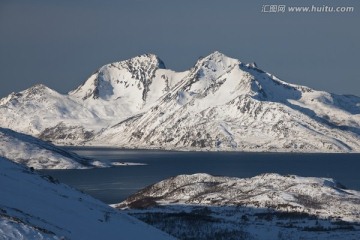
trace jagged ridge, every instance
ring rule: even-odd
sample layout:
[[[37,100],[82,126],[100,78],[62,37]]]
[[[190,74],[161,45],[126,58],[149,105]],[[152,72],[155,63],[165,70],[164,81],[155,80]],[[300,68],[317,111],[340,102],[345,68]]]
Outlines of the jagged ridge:
[[[288,83],[262,70],[255,64],[246,64],[215,51],[208,56],[199,60],[189,71],[177,72],[165,69],[165,64],[156,56],[152,54],[143,55],[127,60],[106,65],[100,68],[82,85],[67,95],[62,95],[43,86],[35,87],[0,100],[0,125],[62,144],[78,144],[116,146],[134,148],[157,148],[191,150],[273,151],[334,152],[360,152],[360,98],[355,96],[343,96],[314,90],[307,87]]]

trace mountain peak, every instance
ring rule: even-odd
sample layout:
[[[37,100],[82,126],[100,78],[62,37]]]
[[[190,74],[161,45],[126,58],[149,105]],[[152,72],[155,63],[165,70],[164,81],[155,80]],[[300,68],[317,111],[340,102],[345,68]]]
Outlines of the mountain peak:
[[[206,61],[216,61],[233,60],[237,60],[235,59],[234,59],[218,51],[215,51],[211,53],[207,56],[201,59],[201,60]]]
[[[165,63],[156,55],[152,53],[147,53],[145,54],[139,55],[137,56],[121,62],[129,63],[133,64],[134,63],[141,63],[141,65],[146,64],[148,64],[157,68],[162,69],[166,69]]]
[[[216,50],[216,51],[213,52],[208,55],[208,57],[211,56],[226,56],[226,55]]]
[[[28,89],[35,90],[43,90],[50,89],[48,87],[43,84],[39,83],[41,84],[36,84],[33,86]]]
[[[214,70],[213,71],[219,68],[224,69],[225,69],[232,66],[236,64],[240,64],[240,61],[236,59],[229,57],[222,53],[218,51],[215,51],[207,56],[199,59],[195,65],[195,67],[203,68],[202,67],[208,68],[212,68]]]
[[[27,96],[37,96],[48,93],[54,92],[54,90],[42,84],[37,84],[19,93],[22,94],[23,94]]]
[[[155,76],[155,72],[159,69],[166,69],[164,62],[156,55],[151,53],[147,53],[125,60],[104,65],[88,78],[83,84],[73,91],[68,94],[79,97],[85,100],[90,98],[97,99],[99,98],[108,100],[111,99],[118,99],[125,96],[119,94],[124,92],[124,89],[129,88],[135,88],[135,91],[141,91],[142,99],[145,102],[147,94],[149,90],[149,86],[152,80]],[[133,89],[132,95],[135,94]]]

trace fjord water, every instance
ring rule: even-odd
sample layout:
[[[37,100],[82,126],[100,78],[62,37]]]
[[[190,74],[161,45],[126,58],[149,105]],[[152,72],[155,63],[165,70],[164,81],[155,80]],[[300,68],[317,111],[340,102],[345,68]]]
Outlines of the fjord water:
[[[350,189],[360,190],[360,154],[286,153],[254,153],[232,152],[187,152],[144,150],[129,150],[106,148],[74,147],[65,148],[80,155],[89,157],[106,162],[130,162],[147,164],[139,166],[120,166],[109,168],[104,168],[81,170],[41,170],[42,173],[53,176],[62,182],[81,190],[107,203],[117,203],[139,190],[149,185],[169,177],[181,174],[204,173],[215,175],[238,177],[251,177],[263,173],[295,174],[306,177],[321,177],[334,178]]]

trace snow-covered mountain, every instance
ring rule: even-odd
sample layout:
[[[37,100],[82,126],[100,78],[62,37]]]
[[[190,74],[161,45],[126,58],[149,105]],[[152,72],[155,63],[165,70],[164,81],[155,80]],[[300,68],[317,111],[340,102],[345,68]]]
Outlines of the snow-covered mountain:
[[[322,178],[301,177],[293,175],[283,176],[276,174],[265,174],[246,179],[227,177],[217,177],[206,174],[194,174],[192,175],[180,175],[160,182],[150,186],[131,196],[122,203],[113,206],[117,208],[128,208],[128,212],[142,220],[183,239],[212,239],[216,236],[223,236],[223,239],[360,239],[360,192],[348,189],[332,179]]]
[[[134,148],[157,148],[191,150],[275,151],[332,152],[360,152],[360,98],[355,96],[332,94],[285,82],[270,74],[259,69],[255,63],[246,64],[226,56],[219,52],[215,52],[199,60],[189,71],[177,72],[165,68],[165,64],[157,57],[151,54],[143,55],[127,60],[106,65],[97,70],[78,88],[66,95],[60,94],[41,85],[29,89],[19,93],[14,93],[0,100],[0,122],[1,126],[10,128],[61,144],[77,144],[115,146]]]
[[[107,165],[98,161],[79,156],[75,153],[69,152],[54,145],[43,141],[32,136],[16,132],[9,129],[1,128],[0,126],[0,157],[4,157],[10,159],[15,162],[20,163],[35,169],[80,169],[94,167],[108,167]]]
[[[186,74],[165,69],[165,65],[159,58],[152,54],[145,54],[132,59],[103,66],[90,76],[88,80],[76,89],[65,95],[57,92],[41,84],[37,85],[18,93],[13,93],[0,100],[0,126],[36,136],[46,140],[50,140],[55,143],[67,145],[72,144],[79,144],[89,140],[104,129],[122,120],[134,116],[150,107],[154,102],[171,88]]]
[[[24,167],[10,161],[4,158],[0,157],[0,187],[1,191],[0,202],[0,239],[14,240],[25,239],[86,239],[90,240],[107,239],[174,239],[162,232],[141,222],[134,218],[113,209],[103,203],[68,186],[60,183],[50,177],[41,176]]]

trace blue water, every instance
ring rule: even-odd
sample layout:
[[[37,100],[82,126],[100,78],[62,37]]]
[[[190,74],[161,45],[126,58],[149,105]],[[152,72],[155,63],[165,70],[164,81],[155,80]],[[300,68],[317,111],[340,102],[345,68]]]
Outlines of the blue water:
[[[334,178],[347,187],[353,189],[360,190],[360,154],[309,154],[287,153],[245,153],[223,152],[180,152],[145,150],[127,150],[103,148],[73,147],[67,149],[80,155],[90,157],[107,162],[117,161],[143,163],[148,164],[144,166],[121,166],[109,168],[82,170],[44,170],[43,173],[50,175],[107,203],[118,203],[133,193],[149,185],[169,177],[180,174],[205,173],[228,176],[241,177],[251,177],[263,173],[295,174],[300,176],[329,177]]]

